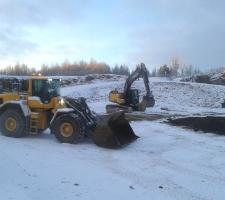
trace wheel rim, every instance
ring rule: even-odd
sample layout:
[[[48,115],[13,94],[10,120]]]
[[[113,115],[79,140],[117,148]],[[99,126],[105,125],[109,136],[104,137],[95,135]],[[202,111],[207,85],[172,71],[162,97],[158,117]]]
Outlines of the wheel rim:
[[[60,127],[60,132],[63,137],[68,137],[72,136],[72,135],[74,131],[73,127],[70,123],[66,122],[64,123],[62,123]]]
[[[5,126],[6,130],[10,131],[11,132],[15,131],[17,126],[16,119],[15,119],[11,117],[7,118],[5,122]]]

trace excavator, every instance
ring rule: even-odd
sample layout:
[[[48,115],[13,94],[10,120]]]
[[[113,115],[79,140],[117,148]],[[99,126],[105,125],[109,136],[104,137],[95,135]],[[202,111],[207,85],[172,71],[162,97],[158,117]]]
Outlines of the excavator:
[[[133,111],[145,111],[147,107],[153,107],[155,103],[155,100],[149,85],[148,72],[146,67],[144,63],[139,64],[141,65],[137,65],[136,70],[131,73],[126,80],[124,87],[123,92],[119,92],[117,89],[110,91],[109,96],[109,101],[114,103],[116,104],[110,104],[106,105],[106,112],[109,113],[118,112],[116,111],[122,110],[129,113]],[[146,92],[146,94],[143,98],[141,102],[140,101],[140,97],[138,89],[135,88],[131,88],[132,84],[139,78],[143,78],[144,83]]]
[[[62,97],[60,94],[60,79],[55,79],[39,76],[33,76],[25,79],[21,79],[14,77],[10,78],[8,77],[0,79],[0,130],[3,135],[17,138],[29,135],[37,135],[45,130],[49,128],[51,133],[54,134],[58,141],[64,143],[78,143],[83,141],[86,137],[90,137],[97,146],[108,148],[119,148],[132,142],[138,138],[129,123],[125,118],[123,112],[119,112],[112,114],[107,114],[101,115],[97,114],[90,109],[83,97],[76,98]]]

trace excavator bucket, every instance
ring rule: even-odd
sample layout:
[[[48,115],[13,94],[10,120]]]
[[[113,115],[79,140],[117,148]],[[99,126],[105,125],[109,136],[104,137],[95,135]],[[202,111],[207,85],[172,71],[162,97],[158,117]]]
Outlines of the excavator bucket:
[[[97,145],[102,147],[115,149],[118,148],[122,147],[134,141],[139,137],[135,135],[135,134],[132,128],[129,123],[125,118],[124,112],[118,112],[110,114],[98,116],[97,119],[97,125],[92,135],[93,142]]]

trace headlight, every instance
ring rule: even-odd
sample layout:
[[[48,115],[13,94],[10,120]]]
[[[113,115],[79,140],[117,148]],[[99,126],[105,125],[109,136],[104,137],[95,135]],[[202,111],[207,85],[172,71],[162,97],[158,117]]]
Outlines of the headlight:
[[[65,103],[64,99],[60,99],[59,103],[60,105],[64,105]]]

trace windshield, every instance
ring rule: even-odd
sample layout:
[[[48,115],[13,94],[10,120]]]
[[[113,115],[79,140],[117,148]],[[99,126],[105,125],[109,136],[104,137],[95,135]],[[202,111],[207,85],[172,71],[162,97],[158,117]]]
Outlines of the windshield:
[[[46,80],[48,81],[48,92],[51,97],[56,97],[60,95],[60,80],[58,79],[50,79]]]
[[[43,80],[33,80],[32,89],[33,96],[38,96],[43,101],[41,102],[48,103],[51,99],[53,97],[61,96],[60,95],[60,79],[45,79]]]

